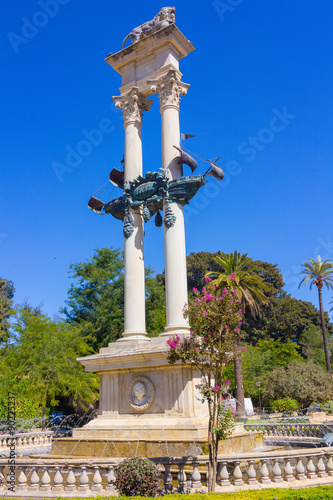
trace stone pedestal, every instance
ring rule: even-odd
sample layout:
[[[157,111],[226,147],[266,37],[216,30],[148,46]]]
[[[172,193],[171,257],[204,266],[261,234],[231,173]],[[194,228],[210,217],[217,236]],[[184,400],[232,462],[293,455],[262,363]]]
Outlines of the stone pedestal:
[[[187,440],[193,442],[207,437],[207,408],[196,399],[198,393],[195,385],[199,383],[200,374],[189,365],[178,364],[169,366],[166,359],[167,344],[165,338],[158,337],[146,342],[127,342],[112,344],[107,348],[101,349],[99,354],[79,359],[87,371],[97,372],[100,376],[100,407],[98,417],[83,428],[74,431],[73,438],[83,436],[91,438],[102,437],[116,439],[122,438],[136,440],[143,434],[156,441]]]
[[[165,338],[157,337],[149,341],[114,343],[100,350],[98,354],[79,359],[87,371],[97,372],[100,377],[100,407],[98,416],[82,428],[74,430],[72,438],[63,438],[53,444],[52,455],[87,456],[103,457],[110,456],[178,456],[207,454],[208,412],[206,404],[202,404],[197,398],[199,394],[195,386],[200,382],[200,373],[190,365],[177,364],[169,365],[166,360],[167,343]],[[260,437],[250,439],[242,424],[236,427],[233,439],[220,445],[226,452],[239,451],[247,451],[257,445],[263,444]]]

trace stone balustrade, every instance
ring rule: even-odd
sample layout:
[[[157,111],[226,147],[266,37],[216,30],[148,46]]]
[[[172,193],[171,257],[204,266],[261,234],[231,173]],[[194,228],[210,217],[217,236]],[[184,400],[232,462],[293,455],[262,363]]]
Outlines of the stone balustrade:
[[[0,434],[0,447],[5,449],[10,447],[11,443],[15,442],[15,447],[45,446],[50,445],[56,439],[60,437],[70,436],[72,431],[68,430],[69,431],[43,431],[29,432],[15,433],[14,435],[8,434]]]
[[[297,423],[266,423],[264,424],[245,424],[244,426],[246,431],[251,432],[262,432],[266,436],[276,436],[311,437],[322,438],[325,434],[333,432],[333,425],[323,424]]]
[[[300,487],[321,484],[333,484],[333,448],[320,448],[315,450],[297,450],[239,454],[239,456],[219,456],[216,491],[240,491],[248,489],[278,487]],[[50,458],[43,463],[32,459],[17,459],[15,465],[15,493],[10,488],[10,478],[7,460],[0,459],[0,497],[41,498],[87,496],[91,495],[106,496],[116,495],[114,467],[121,459],[86,460],[76,459],[54,459]],[[202,490],[206,487],[207,455],[196,457],[168,458],[156,458],[152,459],[159,467],[162,473],[161,492],[172,492],[189,493]]]

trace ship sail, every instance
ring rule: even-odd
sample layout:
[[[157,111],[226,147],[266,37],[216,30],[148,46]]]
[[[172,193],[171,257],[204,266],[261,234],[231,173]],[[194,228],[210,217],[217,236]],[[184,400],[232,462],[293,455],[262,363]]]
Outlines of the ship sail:
[[[121,171],[115,168],[113,168],[110,173],[109,175],[109,179],[110,181],[113,185],[122,189],[124,188],[124,172]]]
[[[104,203],[100,200],[97,198],[93,196],[92,195],[88,203],[88,208],[97,213],[101,214],[102,207],[104,206]]]
[[[218,180],[222,180],[224,177],[224,173],[222,169],[214,163],[212,162],[210,162],[210,169],[207,173],[206,175],[210,175],[212,176]]]

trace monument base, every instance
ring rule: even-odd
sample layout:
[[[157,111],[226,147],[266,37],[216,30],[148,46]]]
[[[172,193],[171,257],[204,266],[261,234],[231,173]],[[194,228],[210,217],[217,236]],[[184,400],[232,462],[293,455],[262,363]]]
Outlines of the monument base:
[[[105,457],[110,456],[177,456],[207,454],[208,414],[207,404],[201,403],[197,386],[201,379],[200,373],[191,363],[170,365],[165,358],[169,348],[165,337],[161,336],[146,342],[131,341],[109,344],[108,348],[102,348],[98,354],[79,359],[87,371],[97,372],[100,376],[100,407],[98,416],[82,428],[73,430],[73,438],[58,439],[52,446],[52,455]],[[228,453],[246,451],[263,445],[262,435],[249,435],[242,424],[238,424],[231,439],[220,443],[221,452]]]

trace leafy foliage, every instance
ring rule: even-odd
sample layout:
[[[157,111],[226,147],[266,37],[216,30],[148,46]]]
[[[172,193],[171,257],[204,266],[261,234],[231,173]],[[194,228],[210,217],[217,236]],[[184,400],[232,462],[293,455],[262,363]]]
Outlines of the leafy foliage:
[[[121,335],[124,329],[124,269],[123,254],[120,249],[106,248],[96,249],[90,261],[77,263],[70,266],[70,275],[75,281],[70,288],[66,305],[62,311],[65,315],[68,322],[80,326],[82,333],[95,351],[117,340]],[[146,268],[146,323],[147,333],[153,337],[164,331],[166,314],[163,282],[153,277],[151,269]]]
[[[120,337],[123,330],[123,305],[124,299],[123,292],[124,288],[123,275],[123,261],[122,252],[118,249],[101,248],[96,250],[90,261],[77,263],[70,266],[69,274],[76,282],[71,285],[65,307],[62,311],[66,316],[67,321],[81,327],[82,335],[87,338],[89,343],[95,351]]]
[[[13,299],[15,290],[13,282],[2,278],[0,278],[0,341],[5,340],[9,332],[10,325],[9,320],[10,316],[14,313],[13,308]]]
[[[226,401],[222,404],[220,413],[217,418],[217,422],[214,430],[216,437],[220,440],[224,440],[230,437],[235,427],[234,415],[227,402]]]
[[[276,368],[267,376],[265,387],[263,392],[264,400],[268,403],[273,400],[283,398],[291,398],[296,400],[305,407],[309,407],[313,401],[321,403],[332,399],[333,395],[333,385],[332,378],[322,367],[317,365],[311,361],[303,361],[297,360],[285,367]]]
[[[181,340],[178,335],[168,340],[169,348],[167,356],[168,363],[174,364],[178,361],[185,363],[191,363],[202,375],[200,384],[196,385],[202,402],[208,404],[209,419],[208,438],[209,459],[208,476],[208,491],[214,491],[215,487],[218,443],[220,439],[229,435],[230,431],[230,419],[222,417],[224,384],[223,374],[224,366],[230,362],[232,356],[230,352],[234,350],[236,340],[242,338],[240,330],[242,313],[241,304],[236,287],[236,277],[233,273],[227,281],[225,287],[218,297],[216,293],[216,287],[209,277],[206,277],[206,285],[200,293],[197,289],[193,289],[194,296],[190,299],[188,307],[185,311],[185,315],[192,326],[190,336]]]
[[[25,427],[23,422],[31,420],[42,419],[42,401],[41,396],[26,389],[23,384],[15,384],[15,380],[11,380],[11,384],[7,384],[7,389],[2,385],[0,392],[0,427],[5,429],[8,423],[8,386],[11,386],[13,393],[15,397],[15,421],[20,429]]]
[[[248,259],[247,254],[242,255],[236,251],[228,255],[223,252],[215,258],[216,262],[220,266],[220,271],[216,272],[208,272],[207,275],[211,277],[216,286],[217,290],[222,289],[231,273],[236,273],[236,287],[238,291],[238,295],[241,301],[243,312],[248,308],[253,317],[260,316],[260,305],[269,303],[264,292],[269,290],[268,289],[261,276],[256,275],[254,271],[259,271],[259,269],[255,267],[248,271]]]
[[[156,336],[163,332],[166,325],[166,313],[165,294],[165,290],[164,286],[162,282],[156,278],[148,275],[146,278],[146,326],[147,332],[149,336]]]
[[[260,316],[261,305],[269,303],[265,293],[269,287],[264,283],[263,278],[255,273],[261,269],[255,267],[249,268],[247,253],[242,255],[236,251],[228,255],[221,251],[221,256],[216,256],[215,259],[220,268],[219,272],[208,272],[207,275],[214,279],[213,281],[218,291],[223,287],[231,273],[236,274],[235,287],[237,290],[243,312],[249,311],[252,317]],[[242,358],[237,353],[240,347],[235,339],[236,346],[234,360],[236,408],[238,415],[245,415],[245,407],[243,381]]]
[[[59,320],[53,321],[42,315],[37,317],[24,312],[15,325],[11,335],[2,347],[0,361],[0,371],[4,375],[3,386],[5,390],[20,394],[24,388],[25,393],[29,395],[35,394],[43,408],[44,420],[46,413],[46,408],[57,403],[57,396],[70,396],[76,401],[82,399],[90,403],[97,397],[98,384],[96,375],[85,372],[81,364],[76,361],[77,357],[90,354],[92,350],[81,336],[79,329]]]
[[[319,327],[312,327],[305,331],[300,340],[300,346],[302,354],[306,359],[309,359],[321,366],[326,367],[323,338],[322,333]],[[328,336],[328,346],[331,359],[332,357],[333,341],[332,336]]]
[[[144,458],[131,458],[125,460],[118,465],[115,469],[116,482],[115,485],[121,495],[130,496],[141,495],[139,496],[155,497],[157,494],[160,481],[161,483],[162,478],[157,466],[149,460]]]
[[[284,343],[271,339],[259,341],[256,346],[247,345],[242,357],[244,388],[245,396],[251,398],[254,404],[259,405],[258,390],[256,382],[260,381],[262,385],[262,389],[265,387],[266,377],[276,368],[280,366],[286,366],[296,359],[300,360],[301,356],[298,352],[297,346],[293,343]],[[230,391],[233,392],[235,388],[235,380],[232,366],[227,366],[225,370],[225,376],[230,382]]]
[[[279,399],[274,401],[271,403],[271,407],[274,411],[278,412],[282,412],[285,414],[292,414],[292,412],[297,412],[300,408],[300,404],[295,399],[287,398],[282,398],[284,399]]]
[[[327,414],[332,415],[333,413],[333,401],[329,401],[322,403],[320,406],[321,411],[323,411]]]
[[[284,342],[292,341],[298,343],[305,331],[313,326],[317,327],[321,325],[320,313],[311,303],[293,298],[283,290],[283,277],[277,265],[266,262],[248,258],[245,270],[252,272],[261,277],[267,288],[265,295],[270,303],[261,306],[261,316],[254,319],[250,311],[246,311],[243,320],[243,330],[245,334],[245,339],[248,344],[256,345],[259,340],[266,340],[270,338]],[[193,287],[201,289],[204,275],[209,271],[219,272],[220,268],[215,259],[218,256],[222,256],[221,252],[212,253],[206,252],[190,253],[187,258],[188,280],[189,290]],[[329,334],[333,335],[333,325],[330,321],[328,314],[324,313],[326,328]]]

